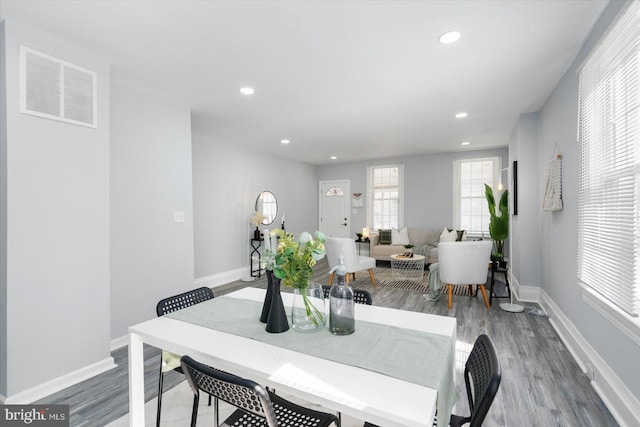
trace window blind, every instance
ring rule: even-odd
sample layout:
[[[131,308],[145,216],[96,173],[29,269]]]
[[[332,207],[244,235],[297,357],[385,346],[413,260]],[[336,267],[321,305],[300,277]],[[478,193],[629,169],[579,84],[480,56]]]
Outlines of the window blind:
[[[579,74],[579,137],[580,155],[578,201],[578,279],[586,286],[631,316],[638,316],[640,309],[639,259],[640,255],[640,222],[639,215],[640,183],[640,90],[640,2],[633,2],[610,29],[585,63]]]

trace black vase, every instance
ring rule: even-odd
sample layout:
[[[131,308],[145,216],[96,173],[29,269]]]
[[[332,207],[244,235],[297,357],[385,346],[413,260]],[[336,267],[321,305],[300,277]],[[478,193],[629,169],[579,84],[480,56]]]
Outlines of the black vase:
[[[273,285],[274,287],[273,279],[274,279],[272,270],[266,270],[267,282],[267,286],[265,299],[263,305],[262,312],[260,318],[260,322],[267,323],[269,312],[270,310],[273,291]]]
[[[267,319],[265,330],[270,333],[279,333],[287,331],[289,328],[288,320],[280,292],[280,279],[273,277],[272,282],[273,282],[269,312]],[[270,274],[269,270],[266,274]]]
[[[261,237],[261,233],[258,227],[256,225],[256,229],[254,231],[254,240],[260,240]]]

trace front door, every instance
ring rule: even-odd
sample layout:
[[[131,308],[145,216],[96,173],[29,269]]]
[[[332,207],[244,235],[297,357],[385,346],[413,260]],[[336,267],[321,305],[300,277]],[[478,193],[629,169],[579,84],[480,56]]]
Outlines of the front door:
[[[320,197],[319,201],[320,211],[320,219],[319,230],[327,236],[334,237],[350,237],[350,180],[337,180],[335,181],[320,181]]]

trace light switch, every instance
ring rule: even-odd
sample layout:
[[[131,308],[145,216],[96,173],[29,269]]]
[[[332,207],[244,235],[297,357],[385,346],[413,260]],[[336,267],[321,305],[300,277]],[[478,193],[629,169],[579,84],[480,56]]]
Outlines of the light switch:
[[[185,220],[185,215],[183,211],[178,211],[174,212],[174,222],[177,223],[183,223]]]

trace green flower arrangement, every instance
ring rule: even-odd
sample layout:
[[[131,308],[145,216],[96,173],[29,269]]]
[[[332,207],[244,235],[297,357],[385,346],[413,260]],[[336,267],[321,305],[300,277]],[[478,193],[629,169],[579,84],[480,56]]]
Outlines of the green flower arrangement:
[[[325,237],[319,230],[315,234],[315,239],[307,232],[303,232],[296,241],[293,234],[282,230],[275,230],[276,234],[279,238],[273,271],[276,278],[280,279],[283,285],[299,289],[303,299],[307,316],[317,325],[324,322],[324,315],[309,300],[306,292],[317,261],[323,258],[326,254],[324,245]]]
[[[275,256],[274,275],[281,280],[283,285],[299,289],[303,289],[307,287],[313,273],[313,269],[317,261],[325,257],[325,250],[324,246],[325,236],[319,231],[315,232],[316,240],[307,232],[302,232],[297,242],[293,234],[278,229],[275,232],[279,237],[277,253]]]
[[[265,249],[262,254],[261,261],[262,267],[266,270],[273,271],[275,266],[275,258],[277,254],[277,250],[278,240],[276,236],[278,230],[274,230],[270,231],[266,228],[264,231],[264,237]]]
[[[490,217],[489,229],[490,235],[494,243],[494,251],[491,258],[500,261],[504,259],[504,241],[508,238],[509,232],[509,217],[508,194],[508,190],[504,191],[499,201],[498,207],[500,211],[500,215],[497,215],[496,206],[496,202],[491,187],[485,183],[485,196],[487,200]]]

